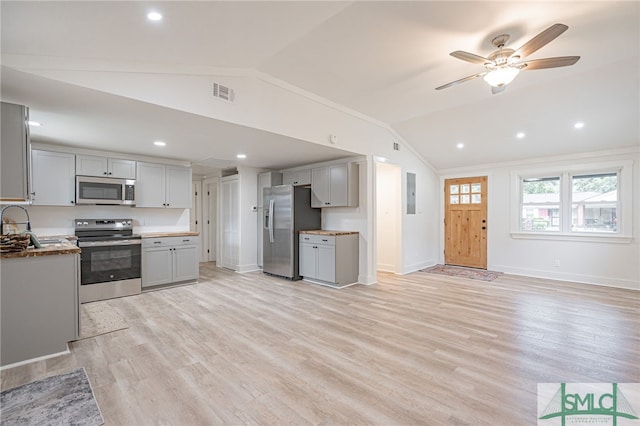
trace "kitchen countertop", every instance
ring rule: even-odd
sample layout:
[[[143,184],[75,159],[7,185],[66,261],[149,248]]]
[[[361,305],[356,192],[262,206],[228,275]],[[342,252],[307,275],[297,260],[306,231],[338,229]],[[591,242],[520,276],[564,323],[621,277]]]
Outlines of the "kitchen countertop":
[[[302,230],[298,232],[301,234],[311,234],[329,236],[354,235],[359,234],[359,232],[355,231],[345,231],[323,230]]]
[[[175,232],[158,232],[144,233],[140,234],[142,238],[155,238],[168,237],[195,236],[199,236],[199,232],[185,231],[177,231]]]
[[[73,254],[80,253],[81,249],[71,242],[67,240],[64,240],[59,243],[51,244],[45,244],[40,248],[30,247],[25,250],[18,252],[1,253],[0,258],[4,259],[13,258],[33,257],[54,255]],[[47,239],[51,239],[48,236]]]

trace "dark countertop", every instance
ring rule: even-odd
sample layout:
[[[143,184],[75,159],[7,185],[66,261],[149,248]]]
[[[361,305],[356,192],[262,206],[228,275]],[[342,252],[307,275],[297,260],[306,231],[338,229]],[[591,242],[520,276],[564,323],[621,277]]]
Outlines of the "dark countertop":
[[[170,237],[193,236],[199,236],[199,232],[185,231],[177,231],[175,232],[158,232],[142,233],[140,234],[142,238],[155,238]]]
[[[64,239],[61,243],[51,244],[46,244],[40,248],[36,248],[32,246],[23,251],[17,252],[1,253],[0,256],[1,259],[32,257],[55,255],[72,254],[80,253],[81,249],[71,242]],[[49,236],[47,239],[51,239]]]
[[[356,231],[347,231],[325,230],[302,230],[298,232],[301,234],[311,234],[329,236],[354,235],[356,235],[360,233]]]

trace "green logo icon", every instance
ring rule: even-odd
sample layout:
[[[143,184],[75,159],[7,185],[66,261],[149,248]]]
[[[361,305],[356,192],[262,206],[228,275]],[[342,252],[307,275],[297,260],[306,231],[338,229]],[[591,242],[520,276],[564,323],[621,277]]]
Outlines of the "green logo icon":
[[[566,426],[567,418],[573,423],[587,424],[597,422],[602,422],[607,416],[614,426],[617,426],[618,417],[634,420],[639,419],[631,404],[620,390],[617,383],[605,384],[572,384],[572,390],[567,390],[567,383],[561,383],[558,389],[547,405],[538,420],[545,420],[555,418],[560,418],[562,426]],[[580,416],[578,419],[572,416]]]

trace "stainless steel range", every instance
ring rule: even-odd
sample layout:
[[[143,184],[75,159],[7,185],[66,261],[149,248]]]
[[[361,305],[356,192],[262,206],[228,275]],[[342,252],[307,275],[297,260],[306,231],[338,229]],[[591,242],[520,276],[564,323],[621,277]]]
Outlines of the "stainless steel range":
[[[75,234],[78,238],[78,246],[82,249],[81,256],[81,276],[80,299],[81,303],[139,294],[141,290],[141,236],[133,234],[132,219],[75,219]]]

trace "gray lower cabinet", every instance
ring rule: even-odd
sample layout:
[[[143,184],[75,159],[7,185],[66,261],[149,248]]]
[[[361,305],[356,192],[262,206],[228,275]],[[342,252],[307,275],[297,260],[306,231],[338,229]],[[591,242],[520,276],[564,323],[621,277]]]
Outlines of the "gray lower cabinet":
[[[142,242],[142,288],[147,288],[161,285],[198,280],[199,274],[198,251],[198,237],[194,236],[146,238]]]
[[[77,340],[79,332],[79,254],[55,255],[2,259],[0,263],[1,275],[0,293],[1,307],[1,326],[0,365],[5,365],[66,351],[68,341]]]
[[[338,235],[333,236],[301,233],[299,240],[299,274],[309,281],[314,281],[336,287],[341,287],[358,282],[359,259],[358,250],[358,234]]]

